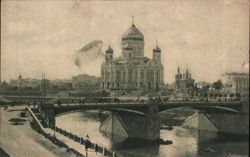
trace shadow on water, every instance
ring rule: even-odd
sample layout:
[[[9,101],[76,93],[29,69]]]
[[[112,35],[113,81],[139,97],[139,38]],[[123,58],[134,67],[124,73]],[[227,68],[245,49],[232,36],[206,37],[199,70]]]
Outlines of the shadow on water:
[[[158,141],[152,141],[134,138],[130,138],[123,136],[113,135],[105,133],[102,133],[102,135],[108,138],[111,142],[111,147],[110,145],[111,150],[112,150],[119,153],[120,154],[127,157],[142,157],[140,156],[147,157],[151,157],[158,156],[160,145],[156,142]],[[146,150],[148,151],[145,151]],[[143,152],[145,153],[142,153]]]
[[[114,149],[118,149],[117,150],[126,148],[127,150],[132,149],[142,148],[155,147],[159,147],[159,144],[155,141],[151,141],[139,139],[127,139],[121,143],[117,143],[112,145],[113,150]]]
[[[242,157],[247,155],[245,154],[248,154],[248,138],[246,139],[244,135],[228,134],[223,133],[223,134],[215,132],[202,131],[198,131],[198,136],[196,136],[197,141],[198,145],[197,156],[207,157],[211,156],[216,157],[229,157],[238,156]]]
[[[219,140],[214,140],[213,142],[200,144],[199,145],[197,154],[199,155],[197,156],[202,156],[207,157],[211,156],[216,157],[232,157],[236,156],[243,157],[248,156],[245,154],[248,154],[248,143],[238,143],[230,141],[225,142],[219,141],[221,143],[215,142]]]
[[[160,145],[155,142],[150,141],[146,140],[136,139],[128,139],[123,142],[118,144],[112,145],[112,150],[117,151],[122,155],[128,157],[141,157],[139,156],[147,157],[151,157],[158,156],[159,152]],[[144,151],[147,150],[146,152]],[[143,152],[145,153],[142,153]]]

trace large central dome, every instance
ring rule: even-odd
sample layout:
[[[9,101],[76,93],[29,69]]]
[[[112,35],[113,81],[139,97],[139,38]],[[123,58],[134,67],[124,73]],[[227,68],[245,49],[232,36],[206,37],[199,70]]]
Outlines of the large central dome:
[[[134,57],[143,57],[144,55],[144,36],[133,23],[131,27],[122,35],[122,41],[121,43],[123,55],[125,51],[124,52],[125,47],[126,49],[129,48],[131,49],[132,53],[131,55]]]
[[[143,41],[144,39],[144,37],[142,33],[138,30],[134,24],[122,35],[122,41],[132,40]]]

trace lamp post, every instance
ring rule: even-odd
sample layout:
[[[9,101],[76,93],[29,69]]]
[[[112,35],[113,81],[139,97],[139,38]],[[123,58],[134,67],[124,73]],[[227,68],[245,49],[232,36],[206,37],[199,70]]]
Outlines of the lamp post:
[[[19,73],[18,79],[19,85],[19,89],[18,87],[19,91],[18,89],[19,95],[19,100],[21,103],[21,91],[22,81],[22,77]]]
[[[46,74],[42,73],[41,87],[41,92],[45,100],[46,96],[46,82],[45,75]]]
[[[54,120],[53,123],[53,128],[54,132],[53,130],[54,143],[56,143],[56,134],[55,136],[56,128],[56,120]]]

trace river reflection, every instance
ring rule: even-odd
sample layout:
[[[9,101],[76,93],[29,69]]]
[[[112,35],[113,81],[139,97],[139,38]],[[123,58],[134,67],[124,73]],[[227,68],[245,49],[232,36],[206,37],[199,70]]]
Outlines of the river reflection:
[[[84,113],[77,112],[64,115],[60,116],[56,118],[56,122],[57,126],[67,130],[84,138],[88,134],[91,141],[98,144],[114,150],[115,151],[127,157],[164,157],[168,156],[175,157],[198,157],[202,156],[207,157],[211,156],[216,157],[243,157],[247,156],[248,152],[248,141],[225,139],[221,139],[217,137],[217,133],[213,132],[198,131],[185,129],[179,126],[174,127],[174,129],[170,131],[166,130],[161,130],[160,135],[162,139],[172,140],[174,144],[167,145],[146,144],[145,141],[132,141],[126,140],[122,137],[113,136],[111,141],[111,136],[105,136],[99,132],[100,121],[97,112],[92,112]],[[212,151],[206,151],[207,148],[211,148]]]

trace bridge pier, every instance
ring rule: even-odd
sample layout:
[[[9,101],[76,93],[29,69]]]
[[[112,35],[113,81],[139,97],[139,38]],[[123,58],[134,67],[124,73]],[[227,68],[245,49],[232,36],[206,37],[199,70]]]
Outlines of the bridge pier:
[[[185,121],[183,124],[184,127],[197,129],[199,130],[212,131],[217,132],[220,134],[249,135],[249,102],[244,101],[246,102],[241,102],[241,107],[238,113],[223,112],[219,112],[206,110],[199,111]]]
[[[160,138],[160,122],[159,109],[159,105],[158,103],[152,104],[154,103],[150,103],[148,106],[148,111],[147,109],[145,113],[146,125],[146,139],[151,140],[156,140]]]
[[[127,138],[132,139],[140,139],[154,141],[160,138],[160,123],[159,112],[159,108],[158,104],[148,104],[148,108],[147,109],[144,113],[142,112],[120,111],[112,111],[111,115],[101,124],[100,128],[100,132],[110,135],[111,139],[115,141],[118,141],[114,139],[116,138],[122,140],[120,141],[127,139]]]

